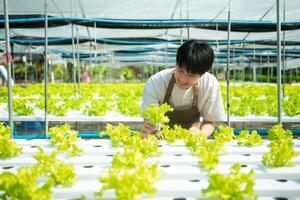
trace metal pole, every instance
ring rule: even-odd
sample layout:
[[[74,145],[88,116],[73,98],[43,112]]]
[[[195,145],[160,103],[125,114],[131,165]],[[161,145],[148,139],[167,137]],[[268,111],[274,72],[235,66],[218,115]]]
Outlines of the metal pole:
[[[268,73],[268,83],[270,83],[270,67],[269,56],[269,52],[271,51],[268,51],[267,59]]]
[[[229,127],[230,125],[230,86],[229,77],[230,73],[229,69],[230,59],[230,37],[231,27],[230,10],[230,0],[228,0],[228,23],[227,40],[227,61],[226,70],[227,88],[227,123]]]
[[[242,75],[242,85],[244,85],[245,79],[245,65],[244,61],[245,57],[243,53],[242,60],[242,70],[243,68]],[[244,51],[244,46],[245,46],[243,42],[243,49]]]
[[[80,58],[79,49],[79,40],[78,27],[76,27],[76,33],[77,37],[76,41],[77,45],[77,63],[78,75],[77,73],[78,77],[78,96],[80,96],[80,76],[81,78],[80,73],[80,60],[79,56]]]
[[[260,56],[260,69],[259,67],[260,75],[259,73],[260,76],[258,78],[258,82],[263,82],[263,79],[262,74],[263,76],[262,71],[262,56]]]
[[[24,62],[25,71],[24,76],[25,74],[24,80],[25,78],[24,82],[25,80],[25,86],[27,86],[27,64],[28,66],[27,59],[27,50],[25,50],[25,54],[23,58],[25,59],[23,60]]]
[[[73,76],[74,88],[74,92],[75,98],[77,98],[77,94],[76,81],[76,76],[75,59],[75,47],[74,30],[74,24],[71,25],[72,37],[72,61],[73,67],[72,65],[73,69],[72,67]],[[71,8],[72,16],[76,16],[75,15],[73,12],[73,8],[74,6],[76,10],[76,5],[74,1],[72,0],[71,3]]]
[[[236,76],[237,64],[235,63],[232,65],[234,66],[233,69],[233,81],[236,82]],[[233,49],[233,53],[232,54],[233,54],[233,58],[235,58],[235,49]],[[231,55],[231,51],[230,54]]]
[[[75,60],[75,54],[74,43],[75,43],[74,39],[75,41],[74,36],[74,26],[72,23],[71,27],[72,35],[72,64],[73,64],[72,68],[73,74],[74,90],[74,94],[75,98],[77,98],[76,83],[76,75]]]
[[[94,63],[92,67],[91,74],[91,82],[93,82],[93,72],[95,65],[96,62],[97,64],[97,59],[98,61],[97,56],[98,56],[97,53],[97,36],[96,29],[97,31],[96,27],[97,29],[96,20],[94,23],[94,34],[95,32],[94,37]]]
[[[30,73],[31,77],[30,80],[32,80],[32,75],[33,73],[35,77],[35,70],[33,66],[32,58],[31,45],[30,43],[29,50],[29,64],[32,70],[33,70],[32,73],[31,75]],[[33,83],[32,81],[31,83]]]
[[[242,61],[242,85],[244,85],[245,79],[245,65],[244,60],[244,56],[243,54]]]
[[[189,0],[186,0],[187,14],[187,18],[189,21]],[[188,25],[187,30],[187,40],[189,40],[190,36],[190,30]]]
[[[181,27],[180,30],[180,39],[181,37],[180,41],[181,39],[181,44],[183,44],[183,31]],[[182,0],[180,0],[180,21],[182,18]]]
[[[281,90],[281,34],[280,36],[281,30],[281,26],[280,9],[280,0],[277,0],[277,80],[278,102],[278,122],[279,124],[282,123],[282,107]]]
[[[44,75],[44,79],[45,87],[44,89],[45,103],[44,107],[45,105],[45,133],[47,139],[48,137],[48,118],[47,114],[48,106],[48,32],[47,34],[48,29],[48,25],[47,8],[47,0],[44,0],[45,18],[45,53],[45,58]]]
[[[11,62],[11,68],[12,80],[16,80],[15,77],[15,73],[14,64],[15,63]],[[11,48],[10,49],[11,51],[10,52],[12,58],[14,55],[14,44],[12,43],[10,43]]]
[[[254,45],[253,60],[253,66],[252,70],[253,74],[253,82],[256,83],[257,82],[256,73],[256,54],[255,47],[255,43],[254,41]]]
[[[9,125],[11,129],[11,138],[13,138],[14,127],[13,120],[12,101],[12,90],[11,71],[11,66],[12,68],[11,62],[11,58],[10,60],[11,54],[10,43],[9,24],[8,8],[8,4],[7,0],[3,0],[4,6],[5,28],[5,32],[6,50],[6,61],[8,70],[7,71],[7,76],[8,94],[8,100],[9,118]]]
[[[285,66],[286,62],[285,61],[286,57],[285,56],[285,31],[283,31],[283,54],[282,65],[283,71],[282,69],[283,77],[283,89],[282,87],[283,99],[285,95],[285,87],[286,79]],[[284,0],[283,11],[283,21],[285,21],[285,0]]]

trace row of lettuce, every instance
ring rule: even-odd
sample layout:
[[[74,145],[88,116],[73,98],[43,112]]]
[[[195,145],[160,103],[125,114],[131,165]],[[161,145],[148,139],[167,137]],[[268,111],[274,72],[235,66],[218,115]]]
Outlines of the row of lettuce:
[[[84,113],[90,116],[103,116],[109,111],[115,111],[128,116],[138,116],[140,113],[141,98],[143,90],[143,84],[139,83],[129,83],[127,84],[82,84],[80,87],[80,95],[78,92],[78,88],[74,88],[73,84],[50,84],[48,94],[48,113],[57,116],[66,116],[70,110],[80,110]],[[275,85],[240,85],[238,86],[231,86],[230,91],[230,111],[232,116],[245,116],[253,114],[259,116],[277,116],[278,109],[277,106],[277,89]],[[35,115],[35,107],[44,111],[44,89],[42,84],[36,84],[25,87],[17,86],[13,87],[13,111],[20,116],[30,116]],[[288,116],[300,115],[300,85],[286,85],[282,104],[284,113]],[[0,87],[0,104],[4,102],[7,108],[7,87]],[[227,110],[226,86],[222,84],[221,89],[222,96],[225,109]]]
[[[264,144],[262,138],[254,130],[250,133],[245,130],[235,137],[233,128],[220,125],[214,134],[214,140],[209,140],[203,134],[189,131],[178,126],[172,128],[167,125],[169,119],[165,116],[165,112],[173,110],[169,105],[164,104],[160,107],[151,106],[142,113],[144,117],[149,118],[149,122],[154,125],[158,123],[163,127],[159,130],[145,139],[140,132],[132,130],[123,124],[115,126],[108,124],[105,131],[99,133],[101,137],[108,133],[113,149],[118,147],[119,151],[114,154],[110,168],[102,172],[99,178],[102,187],[94,193],[94,199],[102,199],[108,190],[113,190],[116,199],[139,199],[143,196],[154,197],[157,190],[155,185],[164,175],[158,162],[150,164],[145,162],[148,158],[160,156],[160,139],[170,144],[180,140],[184,141],[185,146],[191,150],[192,154],[199,159],[199,166],[203,172],[207,174],[208,187],[199,191],[199,198],[206,199],[257,199],[254,189],[255,181],[255,175],[253,169],[246,173],[241,172],[241,165],[237,163],[233,165],[227,175],[222,174],[217,171],[217,167],[220,163],[219,156],[226,154],[225,143],[232,142],[236,139],[238,145],[251,147]],[[70,129],[70,125],[66,124],[59,127],[53,127],[49,129],[51,146],[55,148],[50,154],[46,154],[42,148],[38,147],[39,152],[34,157],[38,163],[33,166],[21,166],[16,174],[11,172],[5,171],[0,174],[0,184],[1,198],[24,199],[52,199],[52,188],[57,186],[70,187],[76,183],[76,176],[73,164],[67,164],[57,158],[59,154],[64,152],[71,157],[84,155],[83,150],[78,147],[76,143],[79,139],[76,131]],[[298,154],[294,149],[293,136],[291,132],[283,129],[281,125],[275,125],[269,131],[267,138],[271,141],[268,146],[270,150],[262,156],[262,165],[266,167],[276,167],[293,166],[292,158],[296,157]],[[7,159],[19,155],[22,150],[10,137],[10,129],[0,123],[0,159]],[[40,177],[47,177],[44,181],[40,183]],[[86,199],[82,195],[79,199]]]

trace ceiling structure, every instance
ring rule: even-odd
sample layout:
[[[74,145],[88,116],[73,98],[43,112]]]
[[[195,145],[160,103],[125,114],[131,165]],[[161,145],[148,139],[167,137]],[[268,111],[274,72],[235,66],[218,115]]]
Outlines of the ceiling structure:
[[[188,39],[198,39],[211,43],[215,49],[217,61],[221,66],[226,60],[227,38],[227,21],[229,8],[228,1],[214,0],[207,1],[193,0],[153,0],[149,1],[143,0],[112,0],[108,1],[92,0],[47,0],[47,14],[54,25],[48,29],[49,45],[50,53],[59,54],[64,58],[68,59],[72,58],[72,36],[79,39],[80,45],[73,47],[80,52],[81,59],[96,62],[108,63],[112,65],[137,64],[152,64],[173,65],[177,49],[181,43]],[[271,61],[276,54],[276,44],[277,40],[276,25],[276,0],[267,0],[263,1],[255,0],[230,0],[230,14],[232,22],[232,30],[230,34],[231,44],[231,54],[232,62],[264,60]],[[10,18],[16,18],[12,15],[24,15],[20,17],[25,24],[23,29],[12,23],[10,32],[15,52],[28,52],[41,53],[45,50],[43,46],[44,38],[43,18],[44,14],[44,1],[38,0],[8,0],[8,9]],[[299,58],[300,54],[300,0],[281,0],[281,6],[284,35],[287,60],[293,60],[291,67],[300,66]],[[0,50],[5,51],[5,45],[2,41],[5,37],[5,31],[1,24],[0,17]],[[32,21],[41,20],[40,28],[34,28]],[[0,15],[4,13],[3,6],[0,6]],[[3,0],[0,0],[0,5],[3,5]],[[72,33],[72,23],[74,28]]]

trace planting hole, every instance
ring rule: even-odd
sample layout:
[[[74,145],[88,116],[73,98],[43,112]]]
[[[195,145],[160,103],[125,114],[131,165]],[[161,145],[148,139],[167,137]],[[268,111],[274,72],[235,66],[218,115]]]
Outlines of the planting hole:
[[[101,145],[94,145],[94,147],[101,147]]]
[[[288,200],[288,198],[284,197],[274,197],[275,200]]]
[[[167,168],[171,166],[169,165],[165,164],[167,165],[161,165],[161,167]]]
[[[92,168],[94,166],[92,165],[87,165],[82,167],[86,168]]]
[[[6,167],[2,167],[2,169],[6,169],[5,170],[13,168],[13,166],[4,166]]]
[[[176,154],[173,156],[182,156],[182,154]]]
[[[242,165],[240,166],[244,168],[248,166],[246,164],[242,164]]]
[[[282,182],[287,182],[287,180],[285,179],[279,179],[275,181]]]
[[[243,154],[243,156],[250,156],[252,154]]]
[[[198,179],[192,179],[194,180],[190,180],[190,182],[200,182],[200,180]]]

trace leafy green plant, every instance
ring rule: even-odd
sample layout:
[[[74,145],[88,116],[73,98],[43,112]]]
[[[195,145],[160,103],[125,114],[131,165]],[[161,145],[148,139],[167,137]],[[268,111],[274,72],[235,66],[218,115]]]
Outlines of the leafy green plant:
[[[266,101],[267,102],[268,102],[267,112],[269,116],[277,116],[278,114],[278,109],[277,98],[274,96],[267,96]]]
[[[119,153],[121,152],[116,153],[113,157],[112,166],[114,168],[133,168],[143,164],[143,163],[145,160],[145,158],[142,153],[133,149],[126,148],[124,151],[124,153]]]
[[[0,123],[0,157],[1,159],[5,159],[9,158],[14,157],[21,153],[22,149],[22,148],[17,145],[12,139],[11,141],[11,131],[10,127],[6,127],[5,128],[4,123]]]
[[[64,116],[70,108],[77,110],[81,109],[83,102],[91,101],[100,101],[93,98],[96,93],[105,98],[111,98],[114,94],[117,98],[112,100],[118,105],[118,109],[121,113],[136,116],[139,108],[137,107],[138,99],[140,99],[143,89],[143,84],[135,83],[115,84],[81,84],[80,98],[74,99],[74,84],[49,84],[48,91],[49,100],[48,105],[49,113],[59,116]],[[243,86],[231,86],[230,94],[231,114],[237,116],[245,116],[249,114],[276,116],[278,111],[276,91],[276,87],[267,85],[262,85],[258,86],[254,85],[245,85]],[[26,100],[28,104],[33,103],[42,110],[44,109],[44,95],[43,84],[36,84],[32,85],[28,84],[26,88],[18,86],[14,86],[12,95],[20,97],[18,99]],[[283,111],[289,116],[294,116],[300,113],[300,106],[299,85],[292,85],[290,86],[286,86],[286,93],[285,98],[283,101]],[[104,115],[103,109],[104,105],[94,105],[95,109],[91,107],[87,107],[85,113],[90,114],[92,116],[100,116]],[[0,103],[7,103],[7,87],[0,87]],[[226,103],[226,88],[221,84],[221,91],[224,101],[225,110],[227,108]],[[19,106],[22,115],[28,115],[29,111],[25,111],[23,107]],[[64,105],[57,102],[62,101],[66,104]],[[97,112],[97,111],[100,106],[102,111]],[[37,98],[30,98],[38,95],[40,96]],[[126,104],[129,100],[130,104]],[[19,109],[14,109],[15,111]]]
[[[64,101],[60,100],[60,101],[55,100],[57,99],[50,99],[48,102],[48,113],[51,114],[55,115],[56,116],[66,116],[69,109],[69,108]]]
[[[228,126],[219,125],[217,130],[214,131],[214,137],[215,139],[220,141],[227,142],[233,141],[233,140],[235,137],[234,133],[234,129]]]
[[[244,130],[242,131],[241,131],[239,135],[238,135],[236,139],[237,139],[238,143],[236,144],[243,146],[251,146],[262,145],[263,143],[261,136],[258,133],[257,135],[257,131],[253,130],[250,135],[249,130]]]
[[[36,165],[32,166],[21,167],[16,174],[9,172],[4,172],[0,174],[0,192],[1,190],[0,199],[18,199],[47,200],[52,198],[52,193],[51,188],[54,186],[70,186],[74,184],[76,180],[76,175],[74,172],[74,168],[72,164],[65,164],[64,162],[57,159],[56,156],[59,152],[53,151],[50,156],[46,154],[42,148],[37,147],[39,152],[34,156],[38,163]],[[41,177],[45,177],[47,178],[44,182],[37,181]]]
[[[147,193],[150,197],[154,197],[156,190],[153,184],[159,180],[159,171],[158,164],[146,165],[144,161],[150,156],[159,155],[158,146],[158,140],[154,135],[150,135],[148,139],[146,140],[142,138],[142,134],[136,131],[132,131],[129,127],[122,124],[115,126],[108,124],[105,132],[109,134],[113,147],[118,147],[122,145],[124,149],[123,153],[118,152],[114,155],[111,168],[100,176],[99,181],[103,183],[103,185],[99,192],[94,193],[95,198],[102,199],[105,191],[109,189],[115,189],[116,199],[141,199],[141,195]],[[99,136],[103,136],[101,132]]]
[[[69,156],[73,157],[74,156],[81,155],[83,152],[83,150],[78,147],[75,142],[79,141],[80,139],[77,135],[78,132],[71,129],[69,124],[67,124],[60,126],[56,126],[49,129],[49,134],[51,137],[50,142],[51,146],[53,146],[57,145],[57,151],[60,152],[66,152]]]
[[[100,182],[104,184],[100,191],[95,193],[95,199],[102,199],[105,191],[109,189],[115,189],[116,200],[133,199],[131,200],[141,199],[141,194],[147,194],[153,198],[155,193],[156,193],[156,189],[154,185],[159,179],[158,173],[159,171],[158,164],[148,165],[144,164],[135,165],[134,168],[123,168],[115,167],[111,168],[108,172],[104,172],[99,179]]]
[[[125,149],[133,149],[136,151],[141,153],[145,159],[152,156],[158,156],[162,153],[159,151],[158,144],[159,144],[158,140],[155,135],[150,135],[146,140],[142,138],[142,134],[138,132],[134,132],[133,130],[132,135],[132,136],[127,138],[123,143],[125,151],[127,150]]]
[[[282,124],[277,124],[279,125],[275,125],[270,129],[267,138],[272,141],[271,142],[268,146],[270,150],[270,151],[264,154],[262,160],[263,165],[270,167],[276,167],[293,166],[292,158],[297,156],[298,154],[293,148],[293,144],[292,140],[293,136],[291,131],[282,129]]]
[[[148,107],[142,112],[142,116],[147,119],[149,119],[149,123],[152,125],[154,125],[158,123],[163,125],[169,122],[169,119],[165,114],[170,111],[173,111],[173,108],[169,105],[165,103],[159,106],[154,104],[152,104]]]
[[[251,109],[251,113],[259,116],[264,115],[268,114],[267,113],[267,105],[268,105],[265,99],[254,99],[253,101],[252,99]]]
[[[135,99],[131,96],[125,98],[123,97],[119,97],[118,100],[118,111],[123,114],[125,115],[134,116],[138,116],[140,113],[140,103],[138,99]]]
[[[245,97],[244,97],[239,101],[238,102],[238,107],[235,111],[234,110],[232,114],[236,115],[237,116],[245,116],[249,114],[249,109],[250,111],[249,105],[250,101],[249,103],[249,98]]]
[[[67,99],[65,100],[66,102],[67,107],[68,107],[74,110],[80,110],[85,100],[83,97],[78,97],[80,98],[71,99]]]
[[[24,99],[18,99],[13,101],[13,111],[18,114],[16,115],[23,116],[30,115],[34,115],[34,108],[32,106],[28,105],[29,103],[29,101]]]
[[[215,169],[219,163],[219,152],[222,150],[223,146],[224,143],[216,140],[212,142],[210,142],[206,141],[201,144],[201,146],[196,147],[196,148],[193,154],[199,157],[200,159],[199,164],[201,168],[205,170],[210,171]]]
[[[110,124],[108,124],[107,123],[105,132],[100,132],[99,135],[101,137],[106,134],[108,134],[113,147],[117,147],[121,144],[125,142],[131,135],[131,131],[129,127],[124,125],[124,124],[119,123],[119,125],[118,126],[114,126]]]
[[[169,143],[174,143],[176,140],[181,139],[188,137],[188,136],[192,134],[186,129],[184,129],[180,126],[176,125],[175,124],[173,129],[171,128],[167,125],[165,125],[161,131],[162,136],[162,140],[163,139]]]
[[[70,186],[71,186],[75,183],[76,179],[76,175],[74,171],[74,167],[73,164],[66,164],[62,161],[56,158],[56,157],[59,152],[54,151],[49,155],[46,154],[42,148],[38,147],[37,147],[39,152],[35,155],[34,154],[34,158],[39,162],[36,166],[37,167],[40,174],[43,175],[47,176],[52,181],[55,186],[61,185],[65,187]]]
[[[42,200],[46,200],[51,199],[52,195],[51,188],[53,184],[51,181],[48,181],[43,184],[37,184],[37,180],[40,175],[39,170],[35,167],[21,167],[16,174],[9,172],[3,172],[0,176],[0,191],[3,191],[0,195],[0,199],[21,199]]]
[[[282,124],[277,124],[279,125],[275,125],[270,129],[269,130],[267,137],[267,139],[271,140],[275,140],[283,138],[289,139],[291,140],[293,136],[292,132],[288,130],[284,130],[282,127]]]
[[[91,106],[86,106],[84,110],[84,113],[88,114],[90,116],[104,116],[109,109],[110,111],[109,99],[103,99],[101,100],[92,100],[91,102]]]
[[[199,146],[203,146],[201,145],[207,142],[207,137],[203,134],[193,134],[189,132],[190,133],[186,135],[188,136],[183,138],[183,139],[185,143],[186,146],[190,149],[191,149],[192,152],[195,152]]]
[[[204,134],[198,133],[194,133],[186,129],[184,129],[179,126],[175,125],[173,130],[167,126],[164,127],[162,131],[164,137],[163,138],[167,140],[170,144],[177,140],[175,139],[180,139],[184,140],[185,144],[188,148],[192,150],[193,154],[199,158],[200,158],[199,164],[201,168],[205,170],[210,171],[216,168],[216,167],[219,163],[219,152],[223,150],[223,148],[224,142],[219,139],[212,142],[209,142]]]
[[[275,167],[293,166],[292,158],[298,156],[298,154],[293,148],[293,143],[290,139],[284,138],[278,138],[280,139],[273,140],[268,146],[270,149],[270,151],[264,154],[262,160],[263,165],[270,167]]]
[[[204,197],[199,199],[205,199],[214,200],[218,199],[227,200],[235,199],[242,200],[254,200],[258,199],[254,191],[254,185],[255,177],[253,169],[248,174],[240,172],[240,168],[241,168],[239,164],[236,164],[231,167],[230,172],[227,176],[218,173],[214,173],[209,175],[209,186],[205,189],[201,190]]]
[[[129,127],[125,125],[120,123],[118,126],[114,126],[110,124],[106,124],[106,131],[104,132],[99,132],[101,138],[106,132],[109,136],[113,147],[120,147],[118,146],[123,145],[124,149],[130,148],[134,149],[134,150],[142,153],[142,154],[145,158],[154,155],[159,155],[160,153],[158,150],[158,142],[157,138],[153,135],[149,136],[147,140],[144,140],[141,133],[136,131],[132,131]]]

